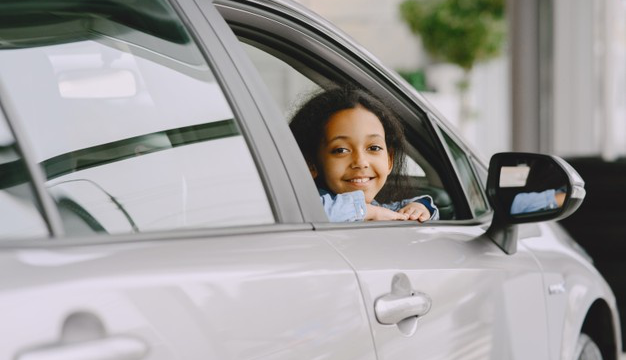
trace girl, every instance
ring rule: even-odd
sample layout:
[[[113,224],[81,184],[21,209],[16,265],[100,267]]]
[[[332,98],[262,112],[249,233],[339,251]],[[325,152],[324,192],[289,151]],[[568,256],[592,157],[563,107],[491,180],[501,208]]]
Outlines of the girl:
[[[348,87],[329,90],[316,95],[304,104],[293,117],[290,127],[303,154],[318,188],[324,208],[330,220],[334,222],[369,220],[416,220],[420,222],[438,218],[438,211],[430,196],[422,196],[386,204],[379,203],[374,199],[384,187],[390,174],[394,173],[392,185],[396,190],[400,189],[401,175],[404,165],[404,141],[401,124],[378,100],[364,91]]]

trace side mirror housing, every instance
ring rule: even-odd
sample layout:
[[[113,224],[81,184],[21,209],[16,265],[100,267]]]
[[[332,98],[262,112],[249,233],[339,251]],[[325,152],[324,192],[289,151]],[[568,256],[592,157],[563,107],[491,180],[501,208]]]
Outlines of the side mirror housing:
[[[494,217],[491,227],[487,230],[487,235],[506,252],[510,254],[516,251],[517,234],[515,224],[563,219],[572,214],[581,205],[586,193],[584,187],[584,181],[576,171],[565,161],[557,156],[531,153],[520,153],[508,152],[493,155],[490,162],[487,184],[487,192],[489,201],[494,210]]]

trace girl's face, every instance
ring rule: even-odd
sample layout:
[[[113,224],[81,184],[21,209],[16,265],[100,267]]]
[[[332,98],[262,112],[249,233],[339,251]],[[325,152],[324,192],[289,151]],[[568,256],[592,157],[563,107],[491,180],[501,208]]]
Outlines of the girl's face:
[[[318,152],[318,162],[320,169],[312,166],[311,170],[313,177],[322,176],[329,190],[337,194],[358,190],[363,190],[367,204],[371,203],[383,186],[392,169],[393,163],[386,145],[384,128],[377,116],[363,107],[358,106],[351,109],[345,109],[337,112],[332,115],[325,127],[325,134]]]

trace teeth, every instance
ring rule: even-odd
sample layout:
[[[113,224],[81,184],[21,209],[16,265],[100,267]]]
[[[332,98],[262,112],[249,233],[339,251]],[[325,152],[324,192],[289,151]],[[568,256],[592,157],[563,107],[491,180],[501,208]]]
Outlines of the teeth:
[[[366,182],[370,180],[369,178],[359,178],[355,179],[351,179],[350,182],[361,183],[362,183]]]

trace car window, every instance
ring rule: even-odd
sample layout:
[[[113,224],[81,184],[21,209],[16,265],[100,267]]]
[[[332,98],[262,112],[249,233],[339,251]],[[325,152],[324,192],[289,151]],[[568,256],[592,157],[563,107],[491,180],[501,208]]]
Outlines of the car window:
[[[470,157],[473,166],[481,183],[486,188],[488,173],[488,172],[484,165],[481,164],[476,158],[472,157]]]
[[[48,232],[46,225],[38,208],[26,166],[18,150],[13,136],[4,118],[2,111],[0,111],[0,214],[0,239],[17,239],[46,236]]]
[[[268,90],[282,110],[288,121],[300,105],[314,93],[324,89],[354,80],[349,75],[332,69],[332,65],[303,52],[294,45],[281,44],[279,39],[275,37],[268,38],[258,35],[261,31],[254,31],[238,23],[230,25],[241,42],[250,59],[258,71]],[[421,195],[431,195],[440,211],[440,219],[451,219],[464,218],[456,212],[454,202],[442,177],[442,173],[451,171],[441,166],[441,160],[438,165],[432,162],[440,156],[424,128],[412,127],[406,134],[409,144],[407,151],[406,166],[407,181],[403,182],[403,199]],[[401,200],[384,187],[379,196],[384,199]],[[398,116],[402,121],[406,117]]]
[[[479,216],[487,212],[489,208],[479,181],[476,176],[473,170],[468,157],[466,153],[462,150],[460,146],[456,144],[446,132],[442,129],[442,133],[456,167],[459,178],[466,193],[473,212],[475,216]]]
[[[253,159],[223,92],[208,65],[175,13],[166,1],[154,1],[148,6],[113,0],[87,4],[89,10],[74,6],[49,12],[42,11],[39,17],[17,18],[11,23],[21,31],[11,31],[11,26],[0,26],[0,38],[7,40],[0,43],[0,87],[3,101],[11,106],[11,120],[20,122],[47,177],[46,187],[58,205],[69,235],[95,232],[124,233],[176,229],[261,224],[274,222],[272,210]]]

